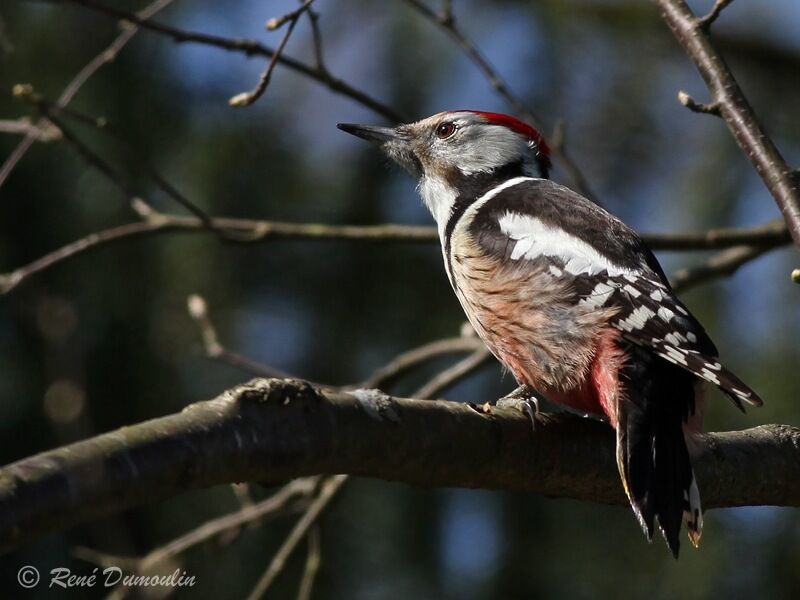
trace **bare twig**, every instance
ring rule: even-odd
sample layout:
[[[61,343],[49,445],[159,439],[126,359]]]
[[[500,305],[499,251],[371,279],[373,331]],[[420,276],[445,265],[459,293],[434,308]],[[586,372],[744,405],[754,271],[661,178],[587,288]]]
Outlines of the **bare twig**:
[[[20,135],[34,135],[39,141],[48,142],[60,139],[61,135],[59,131],[44,119],[34,124],[29,118],[24,117],[18,119],[8,120],[4,119],[0,121],[0,133]]]
[[[297,600],[310,600],[315,579],[321,563],[321,549],[319,524],[311,527],[306,537],[308,545],[308,552],[306,562],[298,591]]]
[[[566,127],[563,120],[559,120],[555,125],[550,145],[551,153],[559,158],[561,165],[573,182],[576,189],[586,197],[599,204],[599,199],[592,189],[585,175],[568,153],[566,141]]]
[[[101,68],[115,59],[117,55],[138,31],[139,27],[130,25],[123,30],[112,42],[112,43],[85,65],[63,90],[57,101],[58,107],[66,107],[86,82],[90,78]],[[4,184],[10,174],[29,149],[39,138],[33,131],[20,142],[0,167],[0,188]],[[137,17],[143,20],[147,20],[170,4],[173,0],[156,0],[140,11],[136,13]],[[41,121],[36,125],[41,127],[45,124]]]
[[[418,364],[436,357],[452,353],[473,352],[483,347],[483,343],[476,337],[459,337],[438,340],[403,353],[397,356],[384,366],[378,369],[367,379],[359,383],[356,387],[367,388],[383,387]]]
[[[427,242],[437,239],[436,231],[431,227],[394,225],[355,226],[349,225],[341,226],[310,223],[291,223],[245,219],[213,218],[212,222],[215,230],[246,233],[250,235],[248,241],[255,242],[271,239],[356,240]],[[6,274],[0,274],[0,294],[7,293],[33,275],[86,251],[103,245],[120,241],[128,238],[172,232],[199,233],[209,231],[200,220],[194,217],[171,215],[151,211],[148,220],[126,224],[90,234],[85,237],[70,243],[26,265]]]
[[[181,29],[148,19],[143,19],[132,13],[92,0],[66,0],[72,3],[80,5],[102,14],[135,24],[140,27],[169,37],[178,43],[197,43],[215,47],[229,51],[242,53],[248,56],[259,56],[272,57],[276,51],[253,39],[231,38]],[[324,85],[333,92],[347,97],[363,105],[391,121],[404,122],[404,118],[387,105],[373,98],[366,93],[331,75],[328,71],[304,63],[283,54],[277,59],[280,64]]]
[[[190,296],[187,301],[188,312],[195,321],[200,329],[205,353],[208,358],[222,362],[239,369],[251,375],[262,377],[271,377],[286,378],[292,376],[280,370],[259,362],[239,353],[229,350],[219,342],[216,330],[210,318],[206,301],[200,296],[195,294]]]
[[[80,547],[74,549],[73,554],[77,557],[100,566],[120,566],[133,573],[148,573],[156,571],[159,566],[169,563],[192,548],[215,539],[220,539],[228,533],[241,530],[244,526],[260,522],[269,517],[278,517],[294,507],[299,501],[310,497],[317,486],[318,477],[306,477],[294,480],[282,487],[271,496],[257,503],[245,506],[234,512],[207,521],[201,525],[140,557],[130,557],[112,556],[92,549]],[[108,600],[125,598],[130,589],[118,586]],[[225,543],[230,543],[234,538],[227,538]]]
[[[670,279],[675,291],[683,291],[714,279],[732,275],[742,266],[775,248],[767,246],[749,246],[745,245],[729,248],[713,256],[708,260],[700,265],[679,270]]]
[[[275,516],[288,507],[298,498],[309,497],[317,485],[317,477],[305,477],[294,480],[280,488],[276,493],[265,499],[251,505],[242,507],[238,511],[215,518],[204,523],[200,526],[173,540],[164,546],[155,549],[140,559],[136,571],[142,572],[150,570],[154,566],[185,552],[191,548],[221,535],[226,532],[260,520],[267,516]]]
[[[65,125],[56,115],[64,114],[81,122],[113,138],[133,160],[164,193],[200,220],[204,228],[215,232],[228,241],[250,241],[246,238],[233,236],[226,232],[216,229],[212,220],[207,213],[184,195],[134,150],[130,143],[113,128],[105,118],[92,116],[51,102],[35,92],[29,85],[16,85],[15,94],[37,107],[45,116],[48,121],[53,123],[65,139],[75,148],[85,161],[103,174],[130,199],[136,198],[133,189],[116,169],[98,153],[93,151],[72,132],[65,129]]]
[[[483,55],[474,43],[458,26],[453,14],[451,3],[445,2],[440,13],[435,12],[421,0],[404,0],[430,22],[444,30],[462,50],[484,76],[498,95],[502,98],[513,111],[535,126],[540,126],[541,120],[535,116],[525,104],[510,89],[508,85],[498,72]],[[576,189],[589,199],[597,202],[597,197],[590,188],[586,179],[579,167],[566,153],[563,141],[551,148],[551,152],[561,163],[571,178]]]
[[[305,0],[299,8],[276,19],[271,19],[266,26],[268,30],[276,30],[288,21],[289,25],[284,35],[269,61],[267,66],[260,79],[255,89],[249,92],[241,93],[229,99],[229,105],[236,107],[244,107],[249,106],[262,96],[270,82],[272,74],[294,29],[303,13],[310,7],[314,0]]]
[[[709,30],[711,25],[714,23],[721,13],[733,0],[715,0],[714,4],[710,12],[703,17],[698,19],[698,23],[701,28],[707,31]]]
[[[692,98],[689,94],[684,91],[679,91],[678,96],[679,102],[692,111],[698,113],[708,114],[722,118],[720,102],[713,102],[709,104],[705,104],[699,103]]]
[[[541,122],[511,91],[508,85],[495,69],[483,55],[471,39],[465,35],[457,25],[452,12],[452,8],[446,12],[438,13],[429,7],[421,0],[404,0],[414,9],[428,20],[441,28],[456,42],[489,82],[498,95],[503,98],[513,110],[535,125]]]
[[[416,395],[422,399],[428,399],[467,376],[480,366],[490,355],[477,337],[464,337],[459,339],[468,339],[474,343],[480,344],[481,349],[476,350],[467,357],[434,377],[423,386]],[[451,349],[454,345],[451,340],[442,340],[450,343],[437,346],[435,342],[405,353],[375,372],[369,379],[375,386],[384,385],[392,378],[412,366],[425,362],[431,358]],[[288,557],[296,547],[303,532],[303,528],[307,528],[309,524],[300,520],[270,564],[251,594],[251,598],[261,597],[283,568]],[[365,402],[379,402],[383,393],[361,389],[353,391]],[[343,475],[337,485],[337,489],[344,485],[349,476]],[[306,586],[307,574],[301,582],[301,597]],[[335,494],[337,490],[333,490],[331,496]]]
[[[308,8],[307,13],[311,25],[312,35],[312,41],[315,63],[315,67],[321,72],[328,73],[324,57],[322,42],[322,37],[319,25],[319,14],[310,7]]]
[[[231,542],[243,525],[257,523],[265,515],[275,515],[281,510],[297,495],[308,496],[316,486],[316,478],[302,478],[289,483],[267,500],[256,503],[246,496],[239,511],[212,520],[138,559],[127,557],[111,557],[106,563],[118,565],[127,564],[129,570],[140,573],[151,571],[194,546],[216,537],[224,539],[226,544]],[[475,337],[462,337],[431,343],[403,354],[375,372],[368,380],[376,386],[385,384],[405,371],[434,357],[453,351],[457,348],[473,349],[482,343]],[[219,342],[204,300],[198,296],[191,296],[188,301],[190,314],[197,320],[202,332],[207,353],[211,356],[217,356],[220,351],[225,351]],[[314,527],[308,532],[309,552],[306,568],[301,584],[299,597],[305,597],[309,594],[319,563],[319,541],[314,539]],[[439,390],[463,377],[471,370],[462,368],[457,371],[452,371],[446,381],[440,379]],[[80,549],[80,557],[96,562],[101,553]],[[112,598],[124,598],[125,590],[118,587]],[[271,368],[258,365],[261,370],[271,370]],[[243,357],[249,366],[251,360]]]
[[[286,561],[311,528],[316,522],[318,518],[347,479],[347,475],[336,475],[325,481],[318,496],[292,530],[247,598],[251,600],[259,600],[264,594],[284,567]]]
[[[126,199],[131,200],[138,197],[133,188],[127,180],[121,173],[98,153],[93,150],[86,144],[69,128],[65,124],[61,119],[45,109],[43,111],[47,119],[53,123],[60,131],[64,140],[77,152],[86,163],[99,172],[111,183],[120,190],[122,194]]]
[[[233,232],[247,235],[236,240],[255,243],[279,239],[318,240],[353,240],[377,242],[431,243],[439,239],[434,227],[385,224],[367,226],[322,224],[318,223],[292,223],[249,219],[211,218],[214,231],[224,231],[227,239]],[[208,233],[206,226],[197,218],[166,214],[149,209],[145,221],[125,224],[87,235],[8,273],[0,273],[0,295],[8,293],[29,278],[62,262],[95,248],[131,238],[170,233]],[[771,222],[764,225],[742,229],[713,229],[702,233],[645,234],[641,237],[655,250],[691,250],[724,248],[744,244],[774,248],[789,242],[788,230],[783,222]]]
[[[800,246],[800,187],[790,168],[769,136],[761,125],[724,59],[711,42],[706,29],[728,2],[717,2],[708,17],[698,19],[684,0],[654,0],[660,8],[662,16],[683,48],[695,64],[711,93],[712,101],[711,106],[718,106],[721,115],[739,145],[753,165],[777,203],[782,212],[795,245]]]
[[[492,356],[488,349],[481,344],[482,346],[463,359],[438,374],[417,390],[413,395],[420,398],[433,398],[468,373],[473,371],[488,361]]]
[[[779,218],[756,226],[744,228],[713,228],[704,232],[676,233],[669,233],[663,234],[655,233],[641,234],[642,238],[651,249],[659,250],[681,251],[723,249],[741,245],[752,245],[772,248],[789,244],[791,240],[785,221]]]
[[[265,28],[269,31],[273,31],[279,29],[288,22],[291,24],[291,22],[296,21],[309,9],[314,0],[300,0],[301,5],[297,8],[288,12],[281,16],[269,19],[265,25]]]
[[[258,380],[231,390],[212,401],[194,404],[179,413],[132,426],[34,456],[0,469],[0,550],[8,550],[45,533],[197,488],[235,481],[283,481],[311,475],[347,473],[423,485],[508,489],[615,504],[626,504],[615,462],[613,430],[603,423],[570,415],[537,415],[536,435],[532,435],[529,418],[515,410],[492,409],[489,414],[479,413],[461,402],[402,400],[377,393],[318,391],[299,381]],[[800,507],[800,429],[772,424],[740,432],[703,435],[695,468],[706,507],[770,504]]]
[[[453,15],[452,4],[452,0],[442,0],[442,3],[439,15],[440,20],[446,23],[450,22],[454,19]]]

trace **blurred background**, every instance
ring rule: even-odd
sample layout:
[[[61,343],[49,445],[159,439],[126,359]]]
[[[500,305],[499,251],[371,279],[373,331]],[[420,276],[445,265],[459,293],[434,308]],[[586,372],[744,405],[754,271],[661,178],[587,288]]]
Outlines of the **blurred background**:
[[[34,276],[0,299],[0,462],[4,464],[91,435],[173,412],[251,377],[245,372],[205,359],[197,325],[186,312],[187,295],[205,296],[222,339],[229,348],[301,377],[334,384],[359,381],[404,349],[457,333],[464,318],[444,274],[438,244],[278,241],[249,245],[224,243],[207,234],[170,234],[106,245]],[[768,507],[715,510],[707,514],[702,548],[695,552],[687,542],[677,563],[659,540],[647,545],[629,509],[512,493],[415,488],[359,478],[348,483],[321,520],[322,563],[313,598],[613,598],[800,597],[800,511]],[[675,100],[680,88],[705,102],[704,85],[650,3],[627,1],[518,1],[460,0],[453,3],[457,21],[536,116],[546,136],[563,119],[568,150],[605,206],[642,232],[696,231],[711,227],[755,225],[779,216],[778,209],[720,119],[691,113]],[[367,145],[336,130],[336,121],[386,124],[385,118],[279,65],[264,96],[249,108],[230,108],[227,99],[254,86],[266,61],[201,45],[181,44],[143,30],[81,89],[70,106],[106,120],[174,185],[209,214],[302,222],[430,224],[410,179]],[[332,73],[414,119],[453,108],[509,109],[449,37],[402,1],[317,0],[326,64]],[[764,408],[740,414],[710,391],[707,429],[741,429],[769,422],[800,424],[797,290],[788,276],[799,265],[796,251],[785,247],[746,265],[735,274],[682,295],[715,340],[728,364],[766,398]],[[125,196],[65,142],[35,143],[0,188],[0,274],[14,269],[91,232],[136,220]],[[800,3],[788,0],[759,3],[741,0],[730,5],[712,31],[715,40],[789,164],[800,165]],[[53,101],[73,76],[120,33],[116,21],[75,5],[8,1],[0,4],[0,120],[38,115],[10,95],[12,85],[25,82]],[[42,539],[0,559],[0,597],[101,597],[103,589],[23,592],[15,581],[21,564],[91,573],[92,565],[72,556],[76,545],[122,556],[139,556],[213,517],[240,507],[229,486],[190,493]],[[235,598],[246,596],[295,521],[288,517],[246,530],[228,545],[210,541],[181,557],[181,567],[199,580],[192,590],[176,590],[176,597]],[[265,33],[264,21],[297,7],[297,2],[176,0],[156,18],[179,27],[277,44],[284,32]],[[71,130],[124,174],[134,189],[159,210],[183,214],[112,139],[74,121]],[[465,401],[486,401],[512,389],[493,361],[444,396]],[[269,595],[294,598],[306,556],[301,547]],[[285,49],[288,55],[313,63],[310,23],[303,18]],[[709,253],[658,253],[667,273],[702,262]],[[420,369],[391,388],[405,395],[449,362],[443,359]],[[12,153],[21,136],[0,133],[0,162]],[[115,2],[125,10],[139,10],[144,2]],[[704,14],[712,3],[690,3]],[[554,178],[571,182],[558,167]],[[254,487],[256,499],[270,491]]]

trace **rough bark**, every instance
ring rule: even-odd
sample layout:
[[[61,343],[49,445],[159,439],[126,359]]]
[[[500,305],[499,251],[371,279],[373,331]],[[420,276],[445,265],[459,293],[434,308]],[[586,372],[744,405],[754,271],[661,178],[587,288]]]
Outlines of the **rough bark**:
[[[625,504],[614,461],[612,429],[600,422],[568,415],[539,414],[534,432],[527,417],[513,410],[480,411],[464,403],[393,398],[376,391],[345,392],[316,389],[298,380],[259,379],[230,390],[212,400],[193,404],[180,413],[148,421],[30,457],[0,469],[0,550],[6,551],[37,536],[197,488],[238,481],[280,482],[304,475],[346,473],[422,485],[514,490],[614,504]],[[773,504],[800,507],[800,429],[783,425],[767,425],[744,431],[707,434],[696,467],[705,507]]]

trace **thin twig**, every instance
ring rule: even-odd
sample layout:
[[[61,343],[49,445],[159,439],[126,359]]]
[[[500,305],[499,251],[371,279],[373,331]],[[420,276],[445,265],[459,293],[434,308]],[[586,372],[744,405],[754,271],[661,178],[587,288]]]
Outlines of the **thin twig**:
[[[162,175],[134,150],[133,146],[104,118],[88,115],[82,112],[53,103],[33,91],[30,86],[15,86],[15,94],[33,104],[60,130],[64,130],[64,124],[56,115],[63,114],[95,129],[111,137],[165,194],[200,220],[205,228],[216,232],[228,241],[247,241],[249,240],[231,236],[224,231],[216,230],[210,216],[184,195]],[[93,151],[73,133],[65,132],[63,137],[74,146],[86,161],[105,175],[129,198],[136,197],[131,188],[109,162]]]
[[[439,17],[441,21],[446,23],[451,22],[454,20],[451,0],[442,0],[442,3],[440,11]]]
[[[433,398],[447,388],[488,361],[492,355],[485,347],[481,347],[463,359],[438,374],[432,378],[425,384],[412,394],[415,397],[426,399]]]
[[[90,78],[101,68],[115,59],[117,55],[139,30],[137,26],[129,25],[114,39],[112,43],[85,65],[66,86],[57,100],[58,107],[66,107],[86,82]],[[21,140],[0,168],[0,188],[4,184],[10,174],[29,149],[39,138],[35,133],[31,133]],[[147,20],[170,4],[173,0],[156,0],[140,11],[136,13],[137,17],[143,20]],[[44,125],[41,121],[36,125],[40,127]]]
[[[140,27],[169,37],[177,43],[197,43],[215,47],[229,51],[242,53],[248,56],[259,56],[272,57],[276,51],[253,39],[239,38],[231,38],[181,29],[148,19],[143,19],[132,13],[109,6],[94,0],[66,0],[72,3],[88,8],[102,14],[136,24]],[[324,85],[333,92],[347,97],[363,105],[391,121],[399,123],[407,120],[387,105],[373,98],[366,93],[335,77],[325,70],[309,65],[285,55],[280,55],[278,62],[289,69],[304,75]]]
[[[418,347],[398,355],[388,363],[374,372],[369,378],[356,385],[360,388],[375,388],[385,386],[421,362],[440,356],[453,353],[472,352],[482,347],[483,343],[476,337],[459,337],[439,340]]]
[[[487,360],[490,355],[486,347],[482,347],[464,359],[435,376],[419,389],[415,395],[422,399],[429,399],[443,390],[459,381],[471,373]],[[304,532],[314,521],[318,515],[308,516],[315,504],[312,504],[304,517],[298,523],[292,531],[264,573],[249,597],[250,599],[259,598],[263,595],[283,568],[286,561],[296,547]],[[378,369],[368,380],[373,382],[377,385],[383,385],[387,380],[381,380],[381,376],[389,378],[396,374],[396,360],[389,363],[382,369]],[[431,345],[426,345],[406,354],[403,363],[403,367],[408,368],[410,354],[418,364],[427,360],[433,355],[429,352]],[[331,478],[327,483],[334,482],[337,487],[331,493],[331,497],[348,479],[348,475],[342,475]],[[320,512],[329,499],[324,501]],[[395,368],[390,367],[395,364]]]
[[[306,536],[308,547],[308,552],[306,562],[298,591],[297,600],[310,600],[313,587],[321,562],[321,554],[320,531],[319,525],[313,525]]]
[[[57,128],[53,127],[52,124],[43,119],[34,124],[30,119],[26,117],[11,120],[5,119],[0,120],[0,133],[16,135],[32,135],[42,142],[48,142],[60,139],[61,135]]]
[[[212,218],[213,231],[224,231],[229,238],[231,233],[246,234],[246,241],[256,243],[278,239],[313,240],[352,240],[377,242],[431,243],[438,241],[438,235],[434,227],[390,224],[364,226],[350,225],[332,225],[317,223],[293,223],[248,219],[219,218]],[[150,209],[144,221],[125,224],[89,234],[8,273],[0,273],[0,295],[7,293],[34,275],[92,249],[131,238],[170,233],[208,233],[209,231],[199,219],[193,217],[165,214]],[[641,237],[652,249],[675,250],[691,250],[716,249],[745,244],[774,248],[789,243],[788,231],[784,222],[771,222],[765,225],[741,229],[715,229],[699,233],[645,234]]]
[[[271,57],[265,70],[262,74],[256,88],[249,92],[241,93],[234,96],[229,99],[229,105],[236,107],[244,107],[252,105],[256,100],[262,96],[270,82],[273,71],[282,55],[285,47],[303,13],[310,7],[314,0],[305,0],[299,8],[276,19],[270,20],[267,24],[267,29],[272,30],[279,28],[288,20],[289,24],[286,32]]]
[[[259,600],[266,592],[277,576],[281,572],[292,553],[301,540],[305,537],[312,525],[316,523],[317,519],[333,498],[338,490],[347,480],[347,475],[335,475],[324,482],[318,496],[311,504],[306,512],[296,524],[249,595],[248,600]]]
[[[268,20],[265,27],[268,31],[273,31],[279,29],[288,22],[296,21],[309,9],[314,0],[299,0],[301,4],[299,7],[279,17],[274,17]]]
[[[703,29],[707,31],[709,30],[711,25],[715,22],[722,12],[734,0],[715,0],[714,4],[710,12],[706,15],[698,19],[698,25]]]
[[[650,248],[656,250],[682,251],[722,249],[742,245],[750,245],[768,247],[776,247],[789,244],[791,240],[785,220],[778,218],[759,225],[743,228],[713,228],[703,232],[677,233],[656,233],[642,234],[641,237]]]
[[[106,554],[90,548],[76,547],[73,551],[74,556],[100,566],[120,566],[133,573],[147,573],[155,571],[159,566],[168,563],[192,548],[234,531],[240,531],[244,526],[263,521],[266,517],[276,517],[293,508],[298,499],[310,496],[316,487],[319,477],[312,476],[294,480],[285,485],[268,498],[251,505],[244,506],[238,510],[207,521],[164,545],[158,547],[141,557],[124,557]],[[125,598],[130,589],[118,585],[107,600]],[[232,542],[234,538],[227,538],[226,543]]]
[[[707,104],[703,104],[696,101],[687,93],[684,91],[679,91],[678,96],[679,102],[693,112],[714,115],[712,116],[722,117],[720,102],[714,102]]]
[[[257,503],[243,502],[240,510],[209,521],[140,558],[120,557],[110,557],[96,551],[85,549],[76,549],[76,555],[97,564],[128,565],[129,570],[139,573],[151,571],[159,565],[165,563],[193,547],[216,537],[221,538],[227,534],[240,530],[244,525],[256,523],[267,515],[275,515],[297,496],[307,495],[316,485],[318,478],[313,477],[294,480],[268,499]],[[371,375],[368,380],[376,386],[385,384],[400,373],[431,358],[452,350],[462,342],[481,343],[477,338],[462,338],[443,340],[425,345],[401,355]],[[207,305],[200,296],[192,296],[188,301],[190,313],[200,324],[206,346],[213,352],[221,345],[208,315]],[[301,586],[301,594],[309,593],[319,561],[318,539],[316,552],[312,548],[315,542],[309,537],[309,556]],[[446,381],[440,379],[439,387],[449,385],[468,374],[473,367],[451,372]],[[112,597],[118,599],[124,597],[125,590],[118,588]],[[233,537],[226,537],[225,542],[230,543]],[[316,553],[316,566],[311,560]],[[313,567],[313,573],[308,570]]]
[[[484,56],[474,43],[458,26],[452,11],[452,5],[448,2],[444,2],[441,13],[437,13],[420,0],[404,0],[408,4],[429,21],[446,32],[462,50],[484,76],[498,95],[504,100],[513,111],[536,127],[541,121],[532,112],[511,90],[509,86],[499,73]],[[579,167],[565,152],[564,144],[561,143],[551,148],[551,153],[559,160],[572,179],[576,189],[585,196],[594,201],[598,201]]]
[[[711,42],[706,27],[729,2],[717,2],[707,18],[697,18],[684,0],[654,0],[661,10],[661,15],[702,76],[711,94],[711,106],[718,106],[721,115],[738,144],[753,165],[782,212],[795,245],[800,246],[800,187],[790,168],[769,136],[759,122],[754,111],[720,53]]]
[[[138,197],[130,183],[108,162],[86,144],[69,128],[64,123],[61,119],[45,109],[43,112],[50,121],[60,130],[64,140],[79,154],[84,161],[99,172],[111,183],[120,190],[123,196],[129,200]]]
[[[298,498],[310,495],[317,484],[318,477],[306,477],[294,480],[280,488],[275,494],[251,506],[246,506],[232,513],[210,520],[163,546],[155,549],[142,558],[138,567],[139,572],[150,570],[154,566],[186,551],[191,548],[214,538],[227,531],[240,528],[244,525],[260,520],[269,515],[275,515],[289,506],[291,502]]]
[[[292,375],[278,369],[254,360],[248,357],[228,349],[219,342],[216,330],[209,316],[207,302],[200,295],[194,294],[187,299],[188,312],[200,329],[205,353],[208,358],[222,362],[255,376],[266,377],[291,378]]]
[[[677,271],[670,279],[675,291],[683,291],[709,281],[725,276],[733,275],[741,266],[752,261],[773,249],[775,247],[755,246],[736,246],[725,250],[713,256],[705,262],[699,265]]]
[[[319,25],[319,14],[309,6],[307,13],[311,26],[312,36],[312,43],[315,63],[315,67],[322,73],[328,73],[324,56],[322,42],[322,37]]]

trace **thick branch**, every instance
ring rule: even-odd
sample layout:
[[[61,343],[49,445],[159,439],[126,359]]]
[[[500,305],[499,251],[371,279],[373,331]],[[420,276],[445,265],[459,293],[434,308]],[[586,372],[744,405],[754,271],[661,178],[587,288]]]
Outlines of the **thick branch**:
[[[724,119],[739,145],[752,163],[781,210],[795,244],[800,247],[800,186],[792,174],[792,169],[788,166],[775,145],[757,119],[753,110],[720,53],[716,49],[709,38],[707,28],[729,2],[716,2],[713,11],[706,18],[696,18],[684,0],[655,0],[661,10],[662,16],[683,48],[695,64],[712,95],[712,103],[705,108],[712,107]]]
[[[315,390],[302,381],[256,380],[228,391],[213,400],[192,405],[180,413],[125,428],[23,460],[0,469],[0,549],[8,550],[36,536],[193,489],[235,481],[284,481],[304,475],[346,473],[428,486],[449,486],[515,490],[615,504],[625,503],[614,460],[612,431],[603,423],[567,415],[539,415],[536,430],[532,433],[528,417],[512,410],[478,411],[463,403],[399,399],[368,391],[340,392]],[[706,507],[768,504],[800,506],[800,429],[770,424],[741,432],[708,434],[696,467]]]

